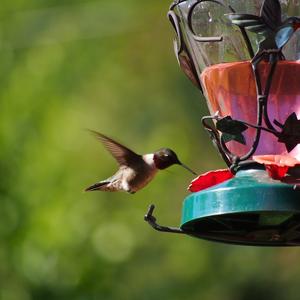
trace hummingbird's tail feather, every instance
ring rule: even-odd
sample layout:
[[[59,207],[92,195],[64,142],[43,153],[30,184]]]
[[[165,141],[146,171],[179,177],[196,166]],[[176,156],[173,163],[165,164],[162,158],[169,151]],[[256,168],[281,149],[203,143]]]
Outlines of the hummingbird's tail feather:
[[[105,190],[106,190],[107,183],[108,184],[111,182],[107,181],[104,181],[94,184],[91,186],[85,189],[86,192],[90,191]]]

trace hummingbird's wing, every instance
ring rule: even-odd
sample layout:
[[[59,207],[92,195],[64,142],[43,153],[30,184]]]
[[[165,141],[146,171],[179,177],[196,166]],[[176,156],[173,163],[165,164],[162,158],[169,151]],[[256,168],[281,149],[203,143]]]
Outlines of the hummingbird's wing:
[[[260,15],[266,25],[273,31],[274,31],[282,24],[281,19],[281,6],[279,0],[265,0],[263,3],[261,10]]]
[[[265,35],[269,30],[269,29],[266,24],[261,17],[254,15],[249,14],[245,14],[229,13],[231,14],[226,14],[226,15],[231,22],[233,24],[246,29],[252,32],[259,34]]]
[[[142,162],[144,162],[141,155],[136,154],[136,153],[124,146],[110,138],[98,132],[92,130],[88,130],[95,135],[97,139],[98,139],[102,142],[105,147],[112,155],[117,161],[119,165],[133,166],[137,163]]]

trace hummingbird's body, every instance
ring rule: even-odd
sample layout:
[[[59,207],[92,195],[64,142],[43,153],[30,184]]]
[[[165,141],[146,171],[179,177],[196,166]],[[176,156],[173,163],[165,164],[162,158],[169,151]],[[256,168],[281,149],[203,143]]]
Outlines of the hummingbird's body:
[[[119,170],[112,176],[108,179],[104,180],[97,184],[95,184],[95,189],[103,191],[107,191],[111,192],[118,191],[123,191],[131,193],[134,193],[144,187],[153,179],[156,174],[158,170],[154,165],[149,165],[146,161],[145,163],[141,163],[137,165],[131,166],[120,166]],[[93,190],[93,186],[88,190]]]
[[[179,164],[196,174],[179,161],[176,154],[171,149],[164,148],[152,154],[139,155],[126,147],[98,132],[92,131],[96,136],[104,145],[119,163],[119,169],[114,175],[87,188],[86,191],[109,191],[107,192],[124,191],[130,193],[134,193],[146,186],[155,176],[158,170],[166,168],[174,164]]]

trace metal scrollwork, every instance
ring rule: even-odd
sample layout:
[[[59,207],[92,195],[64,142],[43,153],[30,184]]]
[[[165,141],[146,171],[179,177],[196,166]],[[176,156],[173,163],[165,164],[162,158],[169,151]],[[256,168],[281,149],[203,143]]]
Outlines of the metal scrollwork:
[[[192,82],[197,87],[202,91],[202,89],[198,76],[197,72],[192,59],[190,55],[189,51],[185,44],[183,37],[182,31],[179,24],[179,19],[177,15],[176,15],[174,11],[170,10],[168,13],[168,17],[175,30],[177,36],[175,40],[174,41],[174,49],[178,62],[180,66],[183,71]]]

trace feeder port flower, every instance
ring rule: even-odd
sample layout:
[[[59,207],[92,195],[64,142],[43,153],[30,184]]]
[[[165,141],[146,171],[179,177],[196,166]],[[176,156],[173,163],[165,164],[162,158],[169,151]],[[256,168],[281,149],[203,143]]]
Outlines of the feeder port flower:
[[[290,155],[286,154],[282,154],[284,155],[263,155],[253,156],[253,160],[259,163],[264,165],[269,175],[272,179],[278,180],[282,180],[285,176],[290,168],[292,168],[298,165],[300,165],[300,161]]]
[[[220,169],[222,170],[218,170],[210,171],[200,175],[192,181],[188,188],[189,192],[198,192],[205,189],[209,188],[213,186],[221,183],[230,179],[234,177],[234,175],[227,169]]]

